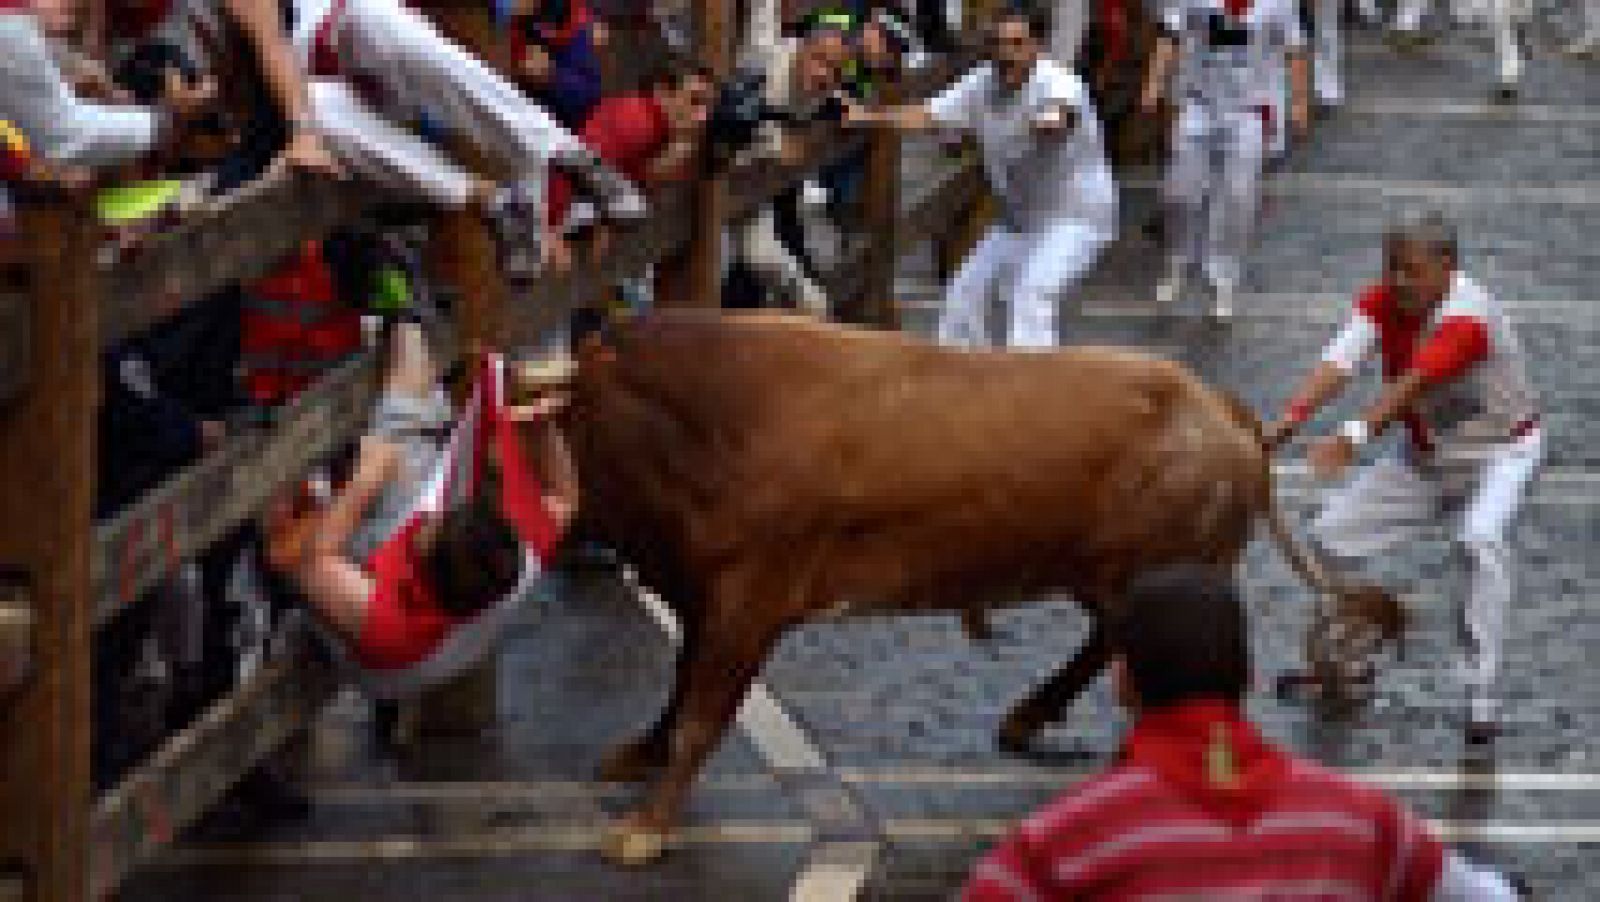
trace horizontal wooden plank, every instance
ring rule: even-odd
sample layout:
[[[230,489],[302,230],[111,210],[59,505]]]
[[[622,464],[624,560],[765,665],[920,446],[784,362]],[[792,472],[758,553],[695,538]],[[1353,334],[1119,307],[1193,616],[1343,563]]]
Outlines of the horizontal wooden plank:
[[[693,201],[688,185],[668,185],[651,197],[652,215],[638,227],[614,233],[609,250],[600,261],[576,266],[571,273],[544,278],[514,294],[499,315],[502,342],[513,347],[533,344],[565,321],[567,314],[577,306],[594,303],[619,281],[639,277],[656,263],[672,255],[687,242],[689,217]]]
[[[188,216],[170,231],[161,233],[105,267],[101,316],[102,344],[108,346],[150,327],[188,304],[226,286],[264,276],[282,257],[308,240],[322,237],[342,222],[349,220],[374,193],[371,187],[286,171],[258,180]]]
[[[33,671],[36,652],[34,644],[35,614],[26,586],[19,583],[0,582],[0,701],[24,682]]]
[[[189,729],[173,736],[144,764],[98,801],[92,813],[90,859],[91,898],[104,898],[131,871],[167,845],[252,768],[308,725],[332,696],[337,684],[332,668],[319,657],[304,653],[309,637],[306,630],[283,637],[287,650],[237,691],[213,705]]]
[[[30,379],[31,363],[29,321],[30,311],[28,298],[24,294],[0,291],[0,406],[17,397],[27,386]]]
[[[123,605],[132,602],[173,572],[177,563],[200,552],[260,512],[282,486],[328,458],[365,425],[374,387],[374,355],[366,351],[331,373],[285,408],[271,429],[251,431],[232,438],[219,450],[161,485],[123,513],[98,527],[93,566],[96,624],[104,623]]]

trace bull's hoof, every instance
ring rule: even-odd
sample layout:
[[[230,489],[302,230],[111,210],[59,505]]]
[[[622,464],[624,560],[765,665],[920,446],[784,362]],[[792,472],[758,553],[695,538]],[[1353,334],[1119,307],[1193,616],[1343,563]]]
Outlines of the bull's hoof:
[[[611,863],[628,867],[641,867],[659,861],[669,849],[672,832],[643,825],[629,819],[612,827],[604,839],[601,849],[603,857]]]
[[[1005,753],[1018,756],[1032,756],[1036,751],[1034,742],[1039,732],[1039,726],[1012,715],[1007,717],[996,732],[996,742],[999,749]]]
[[[648,781],[664,763],[650,748],[647,744],[641,741],[632,741],[616,746],[604,758],[598,768],[598,779],[607,782],[634,783]]]

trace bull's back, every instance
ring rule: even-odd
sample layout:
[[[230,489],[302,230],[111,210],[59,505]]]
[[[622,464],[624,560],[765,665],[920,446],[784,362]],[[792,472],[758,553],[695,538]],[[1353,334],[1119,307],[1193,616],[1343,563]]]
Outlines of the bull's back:
[[[843,594],[887,587],[928,595],[934,586],[957,587],[990,579],[998,568],[1010,568],[1022,582],[1059,583],[1075,557],[1135,541],[1142,509],[1174,503],[1222,503],[1194,496],[1193,483],[1205,481],[1227,443],[1224,403],[1179,365],[1128,351],[1098,348],[1022,353],[956,351],[891,334],[827,326],[783,317],[685,317],[641,321],[618,335],[616,360],[595,392],[610,418],[664,418],[678,425],[657,428],[670,446],[652,450],[590,444],[588,468],[624,467],[636,499],[611,503],[656,506],[646,514],[658,530],[677,530],[703,554],[810,549]],[[1162,480],[1157,458],[1188,453],[1191,472],[1181,480]]]

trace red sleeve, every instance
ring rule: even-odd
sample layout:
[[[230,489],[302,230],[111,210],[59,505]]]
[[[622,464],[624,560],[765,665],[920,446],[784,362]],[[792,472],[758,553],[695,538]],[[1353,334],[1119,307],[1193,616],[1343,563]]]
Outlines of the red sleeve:
[[[1428,902],[1432,899],[1445,864],[1445,847],[1431,832],[1425,823],[1396,801],[1386,796],[1380,796],[1378,815],[1387,865],[1383,898],[1404,902]]]
[[[961,896],[962,902],[1025,902],[1029,900],[1058,898],[1061,894],[1053,882],[1038,850],[1023,831],[1018,830],[982,858],[974,870]]]
[[[1392,300],[1392,295],[1388,288],[1380,283],[1368,287],[1357,296],[1355,305],[1357,313],[1366,317],[1374,322],[1384,322],[1391,318]]]
[[[547,189],[547,222],[553,226],[558,226],[564,221],[572,201],[572,187],[566,174],[553,168],[550,172]]]
[[[1435,331],[1418,349],[1412,367],[1432,383],[1446,382],[1455,379],[1470,367],[1486,358],[1490,348],[1488,329],[1481,320],[1463,317],[1445,318]]]

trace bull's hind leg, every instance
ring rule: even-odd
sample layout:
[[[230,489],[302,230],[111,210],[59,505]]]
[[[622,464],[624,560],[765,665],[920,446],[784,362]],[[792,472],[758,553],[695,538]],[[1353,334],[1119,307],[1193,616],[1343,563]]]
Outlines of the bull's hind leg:
[[[764,624],[740,623],[719,618],[704,634],[694,654],[686,662],[681,701],[671,726],[665,767],[651,787],[645,804],[614,827],[603,850],[607,858],[619,864],[640,865],[656,861],[666,850],[687,793],[709,754],[719,744],[780,631]],[[753,629],[752,635],[729,635],[740,626]]]
[[[1093,619],[1088,638],[1071,661],[1035,688],[1009,711],[998,732],[997,741],[1002,750],[1015,754],[1025,754],[1031,750],[1034,738],[1045,725],[1057,719],[1085,688],[1105,667],[1109,659],[1109,642],[1100,616],[1091,612]]]

